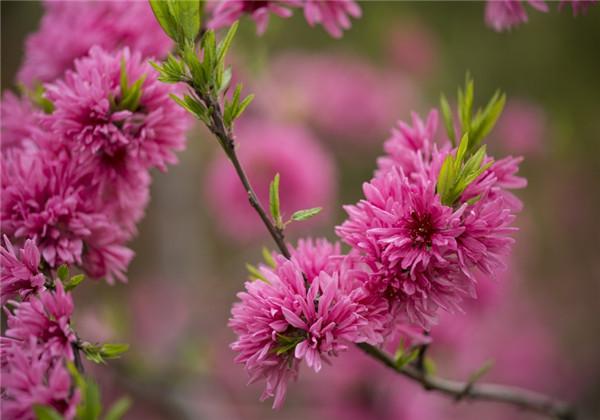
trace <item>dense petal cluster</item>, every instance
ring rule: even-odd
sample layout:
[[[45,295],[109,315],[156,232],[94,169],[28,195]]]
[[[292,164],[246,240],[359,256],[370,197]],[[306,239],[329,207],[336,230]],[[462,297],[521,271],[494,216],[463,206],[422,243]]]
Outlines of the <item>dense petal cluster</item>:
[[[44,4],[46,10],[37,32],[27,38],[25,52],[25,60],[18,74],[18,80],[31,87],[36,82],[48,82],[60,77],[66,70],[72,68],[74,59],[86,55],[91,47],[97,45],[109,51],[113,51],[127,46],[147,57],[164,57],[172,47],[172,42],[163,32],[157,22],[148,3],[144,1],[64,1],[46,0]]]
[[[246,283],[246,291],[238,294],[240,301],[233,306],[230,325],[239,338],[230,346],[238,353],[236,361],[244,364],[252,382],[264,378],[267,384],[262,399],[274,396],[274,407],[280,407],[283,401],[289,380],[296,378],[302,360],[317,373],[329,358],[345,351],[351,342],[373,342],[382,336],[374,331],[376,324],[365,317],[370,311],[364,302],[368,295],[352,277],[336,271],[331,274],[324,270],[311,277],[303,273],[301,265],[315,267],[322,265],[321,256],[318,261],[302,262],[303,258],[313,259],[315,249],[313,243],[307,242],[300,245],[301,251],[294,251],[294,258],[289,261],[277,255],[275,268],[260,267],[265,281],[257,280]],[[317,245],[330,251],[337,246],[321,242]],[[384,308],[373,312],[386,312]]]
[[[268,24],[269,15],[273,14],[285,18],[292,16],[292,8],[298,7],[303,8],[305,17],[310,26],[321,24],[330,35],[335,38],[340,38],[344,31],[351,27],[350,17],[359,18],[362,14],[360,6],[353,0],[264,0],[260,1],[252,0],[220,0],[215,6],[209,5],[211,16],[207,25],[209,29],[217,29],[229,26],[244,15],[250,15],[256,24],[258,34],[264,33]]]
[[[4,246],[0,246],[0,266],[3,268],[0,276],[0,298],[3,305],[7,300],[16,296],[25,297],[31,293],[40,290],[44,285],[45,279],[39,268],[41,257],[40,252],[32,239],[26,240],[24,247],[16,250],[7,237],[4,237]]]
[[[12,311],[8,312],[7,321],[6,340],[13,340],[23,345],[28,343],[33,337],[36,341],[37,345],[42,347],[49,354],[53,356],[64,356],[73,361],[73,352],[72,345],[77,339],[69,324],[73,309],[73,303],[71,295],[65,292],[60,281],[55,281],[56,287],[54,291],[45,290],[38,295],[21,302],[13,302],[15,307]]]
[[[22,343],[16,343],[3,337],[0,346],[2,381],[2,397],[1,412],[3,418],[34,420],[36,417],[33,410],[34,406],[39,405],[51,407],[65,419],[70,420],[75,417],[77,404],[80,400],[80,390],[74,387],[74,382],[66,366],[66,358],[48,353],[44,347],[39,345],[34,338]]]
[[[488,0],[486,4],[485,15],[485,19],[487,24],[497,32],[510,29],[528,21],[528,16],[523,4],[524,0]],[[529,5],[535,9],[542,12],[548,12],[548,7],[544,0],[525,0]]]
[[[427,328],[436,321],[436,315],[440,308],[449,311],[460,310],[460,302],[464,296],[474,296],[474,270],[492,273],[501,265],[502,257],[508,252],[513,241],[510,235],[515,229],[512,225],[514,213],[520,209],[521,203],[508,189],[524,187],[525,180],[515,175],[520,160],[511,157],[495,162],[467,187],[456,204],[452,206],[443,204],[436,190],[439,169],[445,157],[453,152],[447,143],[438,148],[432,141],[437,127],[437,114],[432,112],[425,123],[413,114],[413,126],[401,123],[385,146],[388,155],[379,160],[379,169],[373,179],[363,187],[365,198],[355,205],[345,207],[349,217],[337,230],[338,235],[359,253],[370,270],[366,283],[368,289],[388,300],[400,315],[405,315],[409,321]]]
[[[237,121],[236,132],[239,142],[237,150],[240,160],[253,183],[258,197],[263,204],[269,201],[269,184],[276,174],[280,173],[282,213],[284,217],[289,217],[299,209],[314,207],[324,207],[324,211],[307,223],[322,223],[331,214],[328,210],[336,194],[335,181],[336,177],[334,163],[329,153],[323,149],[311,132],[296,125],[276,123],[265,120],[247,118]],[[205,184],[209,204],[218,221],[220,229],[231,237],[241,241],[251,240],[265,233],[264,227],[257,218],[253,210],[248,204],[248,197],[228,159],[224,156],[218,156],[209,169]]]

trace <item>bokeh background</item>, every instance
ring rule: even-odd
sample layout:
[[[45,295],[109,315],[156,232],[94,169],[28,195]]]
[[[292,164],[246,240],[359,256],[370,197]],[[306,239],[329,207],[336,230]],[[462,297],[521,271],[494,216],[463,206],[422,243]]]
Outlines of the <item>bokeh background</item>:
[[[321,29],[310,29],[297,11],[292,19],[272,18],[265,36],[256,37],[254,23],[244,19],[233,52],[234,77],[258,96],[238,129],[239,150],[258,191],[266,192],[268,180],[277,172],[282,173],[282,196],[287,214],[301,207],[324,206],[324,215],[289,230],[289,240],[308,235],[334,238],[333,227],[345,218],[341,205],[361,198],[361,183],[369,179],[386,138],[397,120],[409,120],[411,109],[423,115],[436,104],[442,91],[452,98],[468,70],[474,76],[480,105],[499,87],[509,95],[506,111],[487,143],[496,155],[523,155],[522,173],[530,185],[518,194],[526,206],[518,221],[521,230],[507,271],[492,279],[480,279],[482,299],[467,305],[466,314],[445,316],[433,332],[432,352],[438,372],[463,379],[491,358],[496,364],[486,379],[522,385],[574,401],[583,419],[600,418],[600,193],[600,6],[592,6],[586,16],[573,17],[569,10],[559,13],[553,3],[549,14],[531,11],[529,23],[501,35],[484,26],[482,2],[369,2],[361,3],[363,15],[340,40],[333,40]],[[318,375],[303,371],[298,383],[291,385],[285,407],[277,413],[258,401],[262,385],[246,386],[246,376],[227,346],[234,338],[226,326],[231,304],[246,278],[245,262],[258,262],[263,246],[272,247],[219,154],[215,140],[197,124],[189,136],[187,149],[168,173],[155,172],[150,205],[132,247],[137,255],[129,271],[129,283],[112,286],[90,282],[76,290],[76,330],[89,341],[130,341],[132,350],[121,359],[99,368],[87,367],[96,374],[107,402],[127,393],[135,403],[127,418],[268,419],[424,419],[537,418],[508,408],[482,403],[458,405],[424,391],[352,350]],[[26,35],[36,29],[43,10],[38,2],[1,2],[1,90],[13,89]]]

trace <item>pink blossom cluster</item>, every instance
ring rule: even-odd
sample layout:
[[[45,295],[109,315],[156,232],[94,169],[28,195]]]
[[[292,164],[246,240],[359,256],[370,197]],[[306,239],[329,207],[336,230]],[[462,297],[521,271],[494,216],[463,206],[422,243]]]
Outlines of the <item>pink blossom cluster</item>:
[[[365,198],[354,205],[344,206],[349,218],[335,229],[342,240],[360,253],[362,260],[370,269],[366,287],[385,298],[412,323],[428,328],[435,322],[438,310],[459,311],[462,297],[475,295],[475,274],[480,271],[491,275],[503,266],[502,259],[510,250],[515,214],[521,207],[521,203],[509,190],[526,186],[525,179],[516,176],[520,159],[509,157],[496,161],[488,157],[484,159],[490,166],[465,189],[457,202],[451,205],[443,204],[437,189],[440,168],[447,155],[456,153],[449,142],[435,143],[438,118],[436,110],[432,110],[425,122],[414,114],[412,126],[401,121],[385,144],[386,155],[379,159],[376,174],[371,181],[362,185]]]
[[[221,0],[215,5],[210,7],[211,16],[207,26],[212,29],[217,29],[229,26],[244,15],[250,15],[257,25],[257,31],[260,35],[265,32],[270,14],[285,18],[291,17],[293,13],[291,9],[296,8],[303,8],[305,18],[310,26],[322,25],[333,38],[340,38],[345,30],[351,27],[350,17],[357,18],[361,17],[362,12],[358,3],[353,0],[264,0],[260,1],[254,0]]]
[[[487,168],[467,186],[454,203],[443,202],[437,187],[441,166],[448,156],[455,156],[458,150],[447,141],[437,141],[438,113],[433,109],[425,121],[413,113],[412,124],[400,122],[384,145],[386,154],[378,160],[378,168],[372,180],[363,186],[364,198],[354,205],[344,206],[349,218],[335,229],[339,237],[352,248],[345,256],[339,245],[322,240],[302,240],[292,249],[289,261],[277,255],[273,267],[259,266],[260,279],[246,283],[246,291],[238,295],[240,301],[234,305],[230,325],[239,338],[231,346],[238,354],[235,361],[244,364],[252,382],[265,378],[267,383],[263,398],[274,397],[274,407],[281,406],[288,381],[296,378],[302,361],[318,372],[323,362],[347,349],[350,343],[386,344],[400,337],[415,343],[423,342],[422,329],[429,330],[437,321],[440,311],[461,312],[463,298],[476,296],[477,275],[493,275],[498,271],[513,242],[513,221],[522,204],[509,190],[525,186],[525,180],[516,175],[520,159],[509,157],[495,162],[488,155],[482,159]]]
[[[487,0],[485,11],[485,20],[488,26],[499,32],[510,29],[528,21],[527,11],[525,10],[524,3],[528,4],[533,8],[541,12],[548,12],[549,8],[545,0]],[[557,9],[561,10],[570,4],[574,17],[581,13],[586,13],[588,8],[597,2],[597,0],[561,0]]]
[[[73,346],[76,341],[76,337],[70,326],[70,320],[73,310],[73,302],[70,294],[65,292],[60,281],[55,281],[55,291],[45,289],[21,302],[9,301],[12,310],[6,309],[7,317],[7,328],[4,336],[0,337],[0,369],[2,376],[2,401],[1,410],[2,416],[7,418],[34,419],[33,406],[38,405],[48,406],[56,411],[66,419],[74,419],[76,407],[80,399],[80,391],[74,387],[74,382],[66,365],[74,360]],[[38,249],[30,250],[23,252],[34,253]]]
[[[2,231],[14,244],[30,239],[35,241],[40,250],[43,263],[52,269],[64,264],[80,266],[90,277],[125,281],[124,273],[134,253],[124,245],[135,233],[135,226],[142,216],[148,200],[150,180],[149,170],[153,168],[166,169],[166,165],[176,162],[174,152],[183,149],[188,120],[183,111],[170,98],[171,89],[157,80],[157,74],[138,52],[132,52],[127,48],[111,54],[94,45],[86,56],[77,59],[61,79],[46,84],[44,98],[52,104],[51,112],[47,113],[29,104],[23,105],[16,111],[3,115],[2,126],[10,141],[2,146],[2,172],[0,217],[2,221]],[[125,89],[132,89],[136,81],[140,81],[136,100],[127,102]],[[12,103],[20,103],[12,96],[5,96],[2,109],[8,109]]]

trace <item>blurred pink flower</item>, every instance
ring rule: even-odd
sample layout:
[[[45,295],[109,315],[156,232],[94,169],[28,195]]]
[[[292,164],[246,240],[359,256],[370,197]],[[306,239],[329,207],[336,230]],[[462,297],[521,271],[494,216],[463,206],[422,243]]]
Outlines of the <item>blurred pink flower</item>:
[[[517,100],[513,100],[508,102],[503,113],[498,122],[493,134],[503,146],[503,149],[511,153],[530,155],[540,154],[544,148],[544,138],[547,133],[547,125],[548,121],[543,109],[535,104],[529,102]]]
[[[277,172],[281,178],[280,184],[281,206],[284,219],[288,218],[297,210],[315,207],[324,207],[322,213],[304,223],[303,228],[312,223],[322,223],[331,213],[331,204],[335,199],[335,166],[330,156],[310,133],[301,127],[248,118],[238,121],[236,128],[238,155],[261,202],[265,205],[269,202],[268,195],[269,184]],[[249,204],[247,196],[231,164],[226,157],[219,154],[209,169],[205,185],[208,202],[222,231],[237,240],[247,241],[264,234],[265,230],[256,214]]]
[[[524,0],[487,0],[485,12],[485,18],[487,25],[491,27],[498,32],[509,29],[520,24],[528,21],[528,17],[523,5]],[[525,0],[529,5],[539,11],[544,12],[548,12],[548,7],[544,0]]]
[[[314,26],[320,23],[330,35],[335,38],[341,38],[344,30],[350,29],[351,25],[350,16],[356,18],[360,18],[362,14],[360,6],[353,0],[305,0],[304,9],[304,14],[306,19],[310,26]]]
[[[41,259],[40,253],[33,240],[27,239],[23,248],[16,250],[5,235],[4,238],[4,246],[0,246],[0,266],[2,267],[0,281],[0,294],[2,306],[7,300],[19,295],[22,299],[31,293],[40,290],[44,285],[45,279],[43,274],[39,272],[39,267]]]
[[[7,316],[7,328],[5,334],[9,340],[14,340],[22,344],[27,344],[31,338],[37,339],[37,345],[43,348],[49,355],[63,357],[73,360],[74,356],[72,345],[77,339],[69,324],[73,309],[73,301],[71,295],[65,292],[61,282],[55,281],[55,291],[45,290],[38,295],[22,302],[13,302],[14,308]]]
[[[301,359],[316,372],[321,370],[323,362],[328,362],[330,357],[345,351],[352,342],[368,341],[372,333],[366,331],[372,327],[362,315],[367,309],[356,300],[364,296],[364,292],[344,283],[348,277],[335,275],[331,276],[323,271],[316,277],[306,281],[299,266],[293,261],[277,256],[275,269],[269,269],[263,266],[260,270],[266,281],[258,280],[246,282],[246,291],[238,294],[240,301],[234,304],[229,325],[239,338],[230,346],[237,352],[236,362],[244,364],[252,382],[265,377],[267,384],[261,400],[274,396],[274,409],[282,405],[289,380],[297,377]]]
[[[426,23],[418,21],[411,21],[409,22],[399,22],[394,28],[385,38],[388,53],[392,62],[399,70],[407,73],[420,80],[426,79],[432,75],[436,70],[439,58],[439,49],[438,42],[432,30],[428,27]]]
[[[404,114],[415,101],[417,96],[411,84],[399,73],[382,71],[355,57],[326,54],[316,55],[296,53],[283,55],[275,59],[255,89],[263,93],[257,97],[257,105],[261,107],[262,112],[280,119],[298,121],[304,124],[307,120],[324,133],[324,140],[334,140],[349,143],[372,145],[393,123],[398,114]]]
[[[263,34],[266,30],[268,23],[270,12],[280,17],[287,18],[292,16],[292,12],[288,7],[298,7],[302,5],[301,0],[235,0],[220,0],[212,9],[212,15],[207,24],[208,29],[218,29],[230,26],[245,14],[249,14],[256,23],[258,35]]]
[[[27,340],[23,343],[7,342],[3,336],[1,346],[0,344],[2,383],[2,397],[1,412],[3,418],[32,420],[36,418],[33,411],[35,405],[49,406],[55,410],[66,420],[70,420],[75,417],[77,404],[80,400],[80,390],[75,388],[71,376],[66,367],[64,358],[47,353],[45,347],[37,344],[35,339]]]
[[[18,80],[31,87],[37,82],[48,82],[60,77],[66,70],[72,68],[74,59],[87,54],[91,46],[99,46],[110,52],[126,46],[146,57],[155,57],[160,58],[166,55],[172,47],[173,43],[164,33],[158,24],[147,1],[61,1],[45,0],[44,5],[46,10],[37,32],[29,36],[26,42],[24,62],[18,74]]]
[[[2,95],[2,99],[0,103],[0,110],[1,114],[0,123],[1,132],[0,139],[0,144],[2,153],[11,148],[19,148],[21,149],[34,147],[35,142],[32,138],[39,130],[39,111],[34,108],[30,101],[25,98],[21,98],[9,91],[5,91]]]
[[[581,13],[583,14],[587,13],[588,8],[598,2],[598,0],[561,0],[559,6],[559,10],[563,10],[566,5],[570,5],[572,9],[573,15],[574,17]]]

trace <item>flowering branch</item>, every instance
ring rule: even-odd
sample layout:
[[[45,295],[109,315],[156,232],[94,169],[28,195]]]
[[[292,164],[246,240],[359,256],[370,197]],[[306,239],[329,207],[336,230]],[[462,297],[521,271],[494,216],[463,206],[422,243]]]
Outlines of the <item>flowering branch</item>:
[[[189,93],[181,97],[173,96],[174,100],[204,123],[217,138],[220,145],[232,163],[253,207],[263,222],[284,257],[290,261],[291,254],[286,244],[277,204],[274,212],[272,196],[272,220],[258,199],[236,153],[233,123],[241,114],[252,99],[251,95],[240,101],[241,85],[237,86],[230,102],[225,97],[231,77],[231,70],[225,68],[224,59],[237,27],[235,22],[221,42],[217,43],[213,31],[207,31],[202,38],[199,52],[196,48],[196,31],[182,41],[172,36],[178,45],[177,56],[171,55],[163,64],[153,64],[160,74],[159,80],[169,83],[184,82],[189,88]],[[532,391],[492,384],[475,384],[477,376],[466,382],[457,382],[429,375],[425,367],[425,354],[427,347],[423,346],[418,349],[416,364],[399,363],[375,346],[360,341],[356,345],[367,354],[397,372],[419,383],[427,390],[434,390],[453,397],[458,401],[463,399],[495,401],[513,405],[559,419],[574,419],[574,413],[569,405]],[[453,205],[463,193],[467,186],[487,168],[483,163],[485,152],[484,146],[475,151],[487,130],[491,129],[503,105],[503,97],[495,96],[485,111],[479,111],[471,120],[471,108],[473,96],[472,82],[468,82],[461,109],[461,125],[476,134],[470,141],[467,135],[462,138],[455,157],[449,155],[442,168],[444,182],[437,188],[444,191],[448,205]],[[301,354],[307,352],[305,339],[306,321],[284,307],[285,323],[293,325],[292,329],[288,326],[277,335],[281,341],[273,352],[291,362]],[[180,34],[185,32],[185,25],[178,27],[176,5],[171,20],[158,20],[168,34]],[[303,273],[305,289],[312,291],[314,297],[318,292]],[[278,406],[282,400],[283,393],[278,391],[274,406]],[[271,190],[278,202],[277,178]],[[320,370],[320,362],[311,361],[316,370]],[[273,396],[273,389],[265,391],[268,396]],[[152,2],[158,17],[157,6]],[[271,284],[269,280],[261,277],[266,283]],[[295,354],[288,353],[295,348]],[[285,371],[276,375],[286,375]]]

